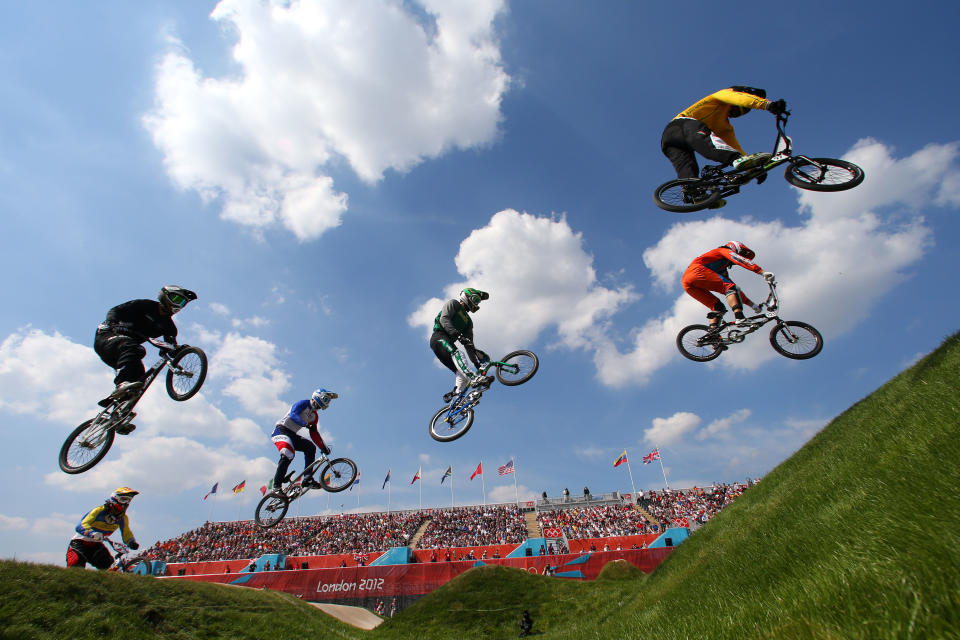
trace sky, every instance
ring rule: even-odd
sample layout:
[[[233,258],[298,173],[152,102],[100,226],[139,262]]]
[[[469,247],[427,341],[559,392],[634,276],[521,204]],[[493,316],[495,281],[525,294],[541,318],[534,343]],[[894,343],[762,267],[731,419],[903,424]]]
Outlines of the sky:
[[[942,2],[844,4],[823,9],[754,2],[685,5],[686,18],[668,3],[553,0],[195,1],[56,2],[10,3],[0,24],[0,268],[8,285],[0,311],[0,482],[9,489],[0,512],[0,556],[61,565],[75,523],[119,485],[141,490],[129,512],[134,533],[144,547],[214,520],[249,519],[279,457],[268,436],[289,405],[322,386],[340,393],[319,424],[334,453],[358,462],[360,486],[336,495],[313,492],[290,508],[300,515],[502,502],[590,489],[594,493],[742,481],[767,474],[837,415],[954,333],[960,307],[950,285],[960,227],[960,132],[952,124],[959,89],[941,73],[959,62],[953,31],[960,9]],[[660,132],[674,115],[703,96],[733,84],[754,85],[787,102],[796,153],[849,159],[863,167],[867,179],[851,192],[821,194],[796,190],[774,172],[762,186],[751,185],[720,210],[677,216],[654,207],[651,192],[674,173],[659,148]],[[102,463],[82,475],[65,475],[56,463],[62,441],[112,387],[112,372],[92,351],[94,329],[111,307],[134,298],[153,298],[164,283],[190,287],[200,298],[176,316],[181,342],[202,347],[210,358],[210,373],[199,395],[179,404],[155,384],[140,403],[134,434],[119,437]],[[822,354],[803,362],[777,356],[762,329],[709,364],[689,362],[676,351],[675,335],[685,325],[703,322],[706,309],[681,291],[680,277],[692,258],[733,239],[753,247],[758,265],[778,275],[782,317],[811,323],[825,336]],[[455,443],[435,443],[427,426],[454,381],[427,346],[439,306],[466,285],[491,292],[475,317],[475,344],[496,357],[524,347],[540,355],[540,372],[524,386],[493,386],[477,408],[473,429]],[[774,117],[758,111],[734,122],[748,153],[774,147]],[[752,298],[763,298],[766,286],[756,274],[733,268],[731,275]],[[516,475],[497,476],[496,468],[514,459]],[[641,461],[657,447],[664,467]],[[631,466],[612,464],[626,450]]]

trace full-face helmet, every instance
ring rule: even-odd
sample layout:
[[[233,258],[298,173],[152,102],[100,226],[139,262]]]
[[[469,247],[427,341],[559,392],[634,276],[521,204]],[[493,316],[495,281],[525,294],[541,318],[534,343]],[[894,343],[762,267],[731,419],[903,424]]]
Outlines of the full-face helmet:
[[[338,394],[322,388],[320,388],[312,393],[311,400],[315,409],[324,410],[328,408],[332,399],[338,398]]]
[[[474,288],[466,288],[461,291],[459,298],[460,303],[470,312],[476,312],[479,308],[480,302],[489,298],[489,294]]]
[[[735,241],[730,241],[723,246],[748,260],[753,260],[755,256],[755,252],[751,249],[741,242]]]
[[[158,295],[158,300],[164,308],[172,314],[177,312],[183,308],[190,301],[197,299],[197,295],[192,291],[176,285],[164,285]]]

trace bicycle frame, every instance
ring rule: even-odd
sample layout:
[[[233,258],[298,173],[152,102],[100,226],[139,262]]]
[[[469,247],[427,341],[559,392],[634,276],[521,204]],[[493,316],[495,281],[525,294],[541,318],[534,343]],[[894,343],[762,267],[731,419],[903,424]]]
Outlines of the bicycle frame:
[[[785,322],[779,318],[779,300],[776,290],[776,281],[768,282],[769,292],[767,299],[760,304],[761,312],[745,319],[749,322],[739,325],[734,322],[723,322],[703,337],[720,334],[720,344],[725,345],[743,342],[746,336],[756,331],[772,321],[776,321],[781,329],[786,331],[792,336]]]
[[[302,479],[307,476],[311,477],[330,459],[322,452],[318,452],[319,456],[298,475],[294,475],[292,471],[284,480],[284,482],[292,482],[288,486],[279,491],[291,501],[295,500],[309,491],[312,487],[305,487],[302,483]]]
[[[478,404],[484,390],[476,388],[472,388],[468,384],[453,400],[450,404],[450,409],[448,413],[448,418],[455,418],[467,410],[472,408]],[[518,364],[507,363],[500,361],[488,361],[481,366],[478,370],[478,374],[485,377],[489,371],[494,368],[506,370],[514,374],[519,373],[520,368]]]

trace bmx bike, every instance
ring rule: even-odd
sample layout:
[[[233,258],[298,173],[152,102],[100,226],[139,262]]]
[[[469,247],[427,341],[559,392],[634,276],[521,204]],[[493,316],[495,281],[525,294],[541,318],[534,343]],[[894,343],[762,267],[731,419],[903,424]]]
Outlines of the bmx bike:
[[[772,157],[764,165],[746,169],[724,169],[729,165],[708,165],[703,167],[700,178],[686,178],[671,180],[657,187],[653,195],[654,203],[662,209],[676,213],[688,213],[706,209],[719,200],[738,193],[743,185],[754,179],[761,178],[778,166],[787,164],[783,177],[793,186],[807,190],[826,192],[842,191],[856,187],[864,181],[864,172],[859,166],[844,160],[829,158],[813,158],[802,155],[793,155],[792,139],[784,132],[790,112],[785,112],[776,116],[777,136]]]
[[[122,397],[111,396],[100,401],[103,410],[95,417],[80,424],[65,440],[59,454],[59,467],[68,474],[79,474],[93,467],[106,455],[113,443],[116,433],[127,434],[133,429],[129,425],[136,414],[133,410],[152,382],[157,378],[164,367],[168,367],[166,378],[166,391],[174,401],[184,401],[194,396],[199,390],[207,375],[207,357],[201,349],[186,345],[176,347],[152,338],[148,341],[159,349],[160,359],[146,371],[142,387]]]
[[[479,402],[486,388],[473,388],[467,386],[446,405],[434,414],[429,426],[430,437],[441,442],[449,442],[464,436],[474,422],[474,409]],[[490,369],[495,369],[496,379],[508,387],[522,384],[531,379],[539,368],[539,358],[530,350],[517,350],[507,354],[502,360],[485,362],[478,371],[479,375],[485,376]]]
[[[141,565],[145,565],[148,573],[150,569],[150,562],[141,556],[134,556],[130,555],[131,551],[125,544],[114,541],[108,538],[103,539],[113,549],[115,554],[113,564],[106,571],[111,572],[132,573],[136,572]]]
[[[681,330],[676,339],[676,343],[682,355],[697,362],[706,362],[716,358],[731,345],[743,342],[747,335],[756,331],[769,322],[776,322],[769,334],[770,343],[774,350],[786,357],[799,360],[812,358],[822,351],[823,339],[819,331],[809,324],[798,321],[784,321],[778,316],[779,306],[775,281],[769,281],[770,292],[766,301],[760,304],[761,313],[747,318],[740,324],[722,321],[716,328],[698,324],[688,326]]]
[[[357,467],[354,461],[344,457],[331,459],[319,451],[319,457],[306,467],[303,472],[295,476],[293,471],[284,478],[281,488],[266,493],[257,506],[255,513],[255,523],[262,528],[270,528],[278,524],[285,516],[292,502],[306,494],[311,489],[303,484],[304,479],[313,478],[313,474],[322,467],[318,481],[323,490],[334,493],[343,491],[352,485],[357,475]]]

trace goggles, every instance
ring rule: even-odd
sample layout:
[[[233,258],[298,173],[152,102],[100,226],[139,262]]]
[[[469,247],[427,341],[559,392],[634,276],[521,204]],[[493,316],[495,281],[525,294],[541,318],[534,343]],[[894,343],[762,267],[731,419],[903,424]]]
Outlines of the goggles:
[[[169,293],[166,297],[169,302],[174,306],[180,308],[184,307],[188,303],[188,299],[184,296],[180,294],[176,293]]]

